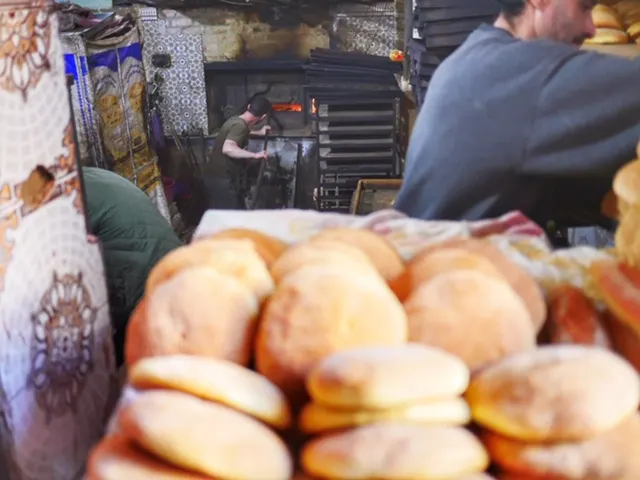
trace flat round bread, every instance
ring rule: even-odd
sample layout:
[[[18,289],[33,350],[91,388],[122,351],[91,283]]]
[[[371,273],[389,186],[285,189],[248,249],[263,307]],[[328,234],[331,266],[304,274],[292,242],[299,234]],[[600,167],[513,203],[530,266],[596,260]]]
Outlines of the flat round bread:
[[[432,480],[453,479],[474,473],[479,473],[485,470],[489,463],[489,458],[482,445],[473,434],[463,428],[453,427],[430,427],[417,425],[394,423],[379,423],[317,438],[305,445],[301,456],[302,466],[309,475],[325,478],[338,478],[344,480],[364,480],[375,478],[390,480]]]
[[[213,235],[198,240],[198,242],[208,239],[222,240],[225,239],[244,239],[252,241],[257,251],[269,268],[289,246],[286,243],[276,238],[254,230],[239,228],[225,230]]]
[[[245,286],[235,279],[221,274],[207,267],[195,267],[185,269],[157,287],[147,296],[139,310],[131,318],[128,326],[125,358],[129,367],[142,358],[179,354],[192,355],[226,359],[246,366],[250,361],[259,306],[256,296]]]
[[[551,442],[574,441],[601,434],[613,428],[638,408],[640,397],[640,382],[637,374],[631,365],[613,353],[601,348],[572,345],[555,345],[517,354],[489,366],[474,377],[466,395],[475,421],[486,428],[515,439],[533,442]]]
[[[331,263],[347,268],[361,269],[364,274],[377,274],[377,270],[367,255],[357,248],[344,242],[329,240],[318,240],[311,242],[304,242],[291,247],[281,255],[271,268],[271,274],[276,284],[288,275],[310,265],[323,265]]]
[[[401,301],[405,301],[412,291],[420,285],[440,274],[458,270],[472,270],[498,277],[503,278],[496,266],[485,257],[462,248],[444,248],[433,250],[428,250],[416,256],[408,263],[404,273],[399,277],[391,282],[391,286]]]
[[[274,287],[274,283],[265,263],[257,252],[253,242],[246,240],[204,240],[174,250],[161,259],[151,271],[147,279],[145,290],[147,294],[151,292],[160,284],[166,281],[178,272],[190,267],[208,267],[221,274],[229,276],[239,281],[255,293],[259,300],[262,300],[272,293]]]
[[[252,416],[279,429],[289,428],[291,421],[291,415],[287,400],[282,392],[264,377],[248,369],[231,362],[209,358],[179,355],[142,359],[128,371],[129,382],[137,389],[166,389],[177,390],[207,400],[215,401]]]
[[[596,28],[596,32],[594,37],[586,39],[583,43],[593,45],[606,45],[629,44],[629,38],[625,31],[621,29],[607,28]]]
[[[605,433],[582,441],[561,443],[528,443],[515,440],[488,431],[483,433],[482,439],[494,463],[512,473],[532,476],[536,478],[560,478],[569,480],[598,479],[634,480],[640,478],[640,458],[637,454],[640,450],[640,416],[633,414],[619,425]]]
[[[461,270],[439,275],[417,288],[405,302],[405,308],[408,319],[410,341],[438,347],[460,357],[470,369],[474,370],[508,355],[535,347],[535,333],[529,312],[521,299],[505,281],[476,271],[468,270]]]
[[[150,453],[170,464],[183,469],[219,478],[230,478],[240,480],[287,480],[293,475],[292,460],[286,447],[280,438],[266,426],[251,418],[227,407],[178,392],[168,391],[149,391],[143,393],[120,413],[120,424],[125,435]]]
[[[461,426],[467,424],[470,420],[470,411],[466,401],[460,398],[447,399],[417,402],[403,406],[385,409],[369,410],[342,410],[311,403],[305,406],[300,415],[298,423],[301,431],[308,434],[315,434],[383,422],[410,423],[414,424],[444,426]]]
[[[353,228],[330,228],[322,231],[308,240],[311,242],[318,240],[330,240],[342,242],[353,246],[359,249],[368,256],[382,277],[388,281],[398,277],[404,270],[404,262],[393,246],[385,239],[381,236],[369,230]]]
[[[546,319],[547,314],[545,297],[540,286],[531,275],[504,255],[497,247],[485,240],[466,238],[454,238],[428,247],[422,250],[423,253],[445,248],[461,248],[475,254],[483,256],[489,260],[498,270],[517,294],[521,297],[530,313],[536,332],[541,329]]]
[[[88,459],[87,468],[87,477],[92,480],[210,480],[211,477],[196,473],[190,473],[167,464],[145,452],[124,436],[109,436],[102,439],[98,445],[93,449]]]
[[[281,388],[289,398],[295,402],[306,399],[305,380],[308,373],[323,358],[339,351],[361,346],[400,345],[407,341],[407,327],[406,316],[401,304],[380,278],[369,276],[333,265],[322,267],[312,267],[303,269],[287,277],[277,288],[263,311],[256,343],[256,369]]]
[[[381,409],[402,406],[412,402],[455,397],[462,394],[467,388],[469,381],[469,371],[464,362],[454,355],[439,349],[419,344],[408,344],[396,346],[356,348],[334,354],[322,360],[310,373],[307,379],[307,390],[314,401],[320,404],[342,409]]]

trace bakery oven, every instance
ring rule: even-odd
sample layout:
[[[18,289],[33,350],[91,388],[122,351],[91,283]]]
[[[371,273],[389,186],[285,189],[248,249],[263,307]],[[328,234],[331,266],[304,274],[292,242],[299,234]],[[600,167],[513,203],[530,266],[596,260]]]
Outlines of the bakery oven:
[[[273,110],[269,121],[274,135],[292,135],[307,128],[309,103],[304,90],[304,70],[302,61],[274,60],[248,60],[246,61],[214,62],[206,64],[205,71],[209,126],[211,133],[215,133],[229,117],[242,113],[253,97],[260,95],[267,97],[273,105]]]

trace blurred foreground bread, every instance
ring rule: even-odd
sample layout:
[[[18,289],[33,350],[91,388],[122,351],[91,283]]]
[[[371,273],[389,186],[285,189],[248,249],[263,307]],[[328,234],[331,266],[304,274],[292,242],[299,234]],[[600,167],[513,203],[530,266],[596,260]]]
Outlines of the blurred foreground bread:
[[[392,288],[400,300],[404,302],[414,289],[433,278],[437,275],[455,270],[474,270],[485,274],[503,278],[500,272],[492,262],[485,257],[462,248],[445,247],[440,249],[429,249],[417,255],[407,264],[405,272],[391,282]]]
[[[231,277],[225,276],[205,267],[186,268],[157,287],[142,301],[131,318],[128,326],[125,353],[126,363],[130,365],[145,357],[184,354],[220,358],[247,365],[251,357],[259,304],[256,296],[243,284]]]
[[[221,479],[238,480],[288,480],[293,473],[292,460],[286,446],[274,432],[256,420],[221,405],[196,398],[182,393],[169,391],[149,391],[143,393],[130,405],[120,412],[119,421],[123,434],[147,451],[166,462],[177,467]]]
[[[196,243],[210,239],[220,240],[227,239],[237,239],[250,240],[254,245],[258,253],[269,267],[270,267],[277,258],[287,249],[288,245],[284,242],[276,238],[254,230],[239,228],[225,230],[197,241]]]
[[[362,275],[377,274],[377,269],[366,254],[362,250],[342,241],[318,239],[312,242],[305,242],[292,246],[284,252],[272,266],[270,271],[274,281],[278,283],[286,276],[302,268],[314,265],[322,265],[331,264],[340,265],[344,268],[351,268],[363,270]]]
[[[311,238],[308,242],[313,242],[319,240],[326,240],[337,241],[345,243],[359,249],[370,258],[371,261],[383,278],[388,281],[393,279],[400,275],[404,270],[404,262],[393,246],[385,239],[381,236],[371,231],[365,229],[349,228],[329,228],[322,231]]]
[[[558,478],[570,480],[580,480],[584,479],[597,480],[602,479],[633,480],[640,479],[640,418],[637,413],[633,413],[614,428],[600,435],[575,442],[553,443],[528,443],[515,440],[490,432],[483,432],[482,439],[489,452],[493,462],[512,474],[527,475],[537,478]]]
[[[621,29],[607,28],[596,28],[596,32],[594,37],[586,39],[584,43],[590,45],[610,45],[629,44],[629,38],[625,31]]]
[[[121,435],[115,435],[104,438],[95,448],[90,455],[87,466],[87,480],[211,480],[210,476],[185,471],[167,464],[140,449],[132,441]]]
[[[479,424],[497,433],[522,441],[556,442],[580,440],[603,433],[613,428],[637,409],[640,398],[640,384],[637,373],[629,364],[615,354],[601,348],[572,345],[558,345],[543,347],[514,355],[484,369],[473,378],[466,397],[471,407],[473,419]]]
[[[307,404],[303,409],[299,417],[299,427],[302,432],[308,434],[314,434],[321,433],[383,422],[408,423],[423,425],[452,426],[463,426],[470,422],[470,411],[467,403],[461,398],[451,398],[449,399],[438,399],[415,402],[401,406],[371,409],[338,409],[314,403]]]
[[[473,370],[513,353],[535,348],[535,332],[530,314],[522,300],[504,280],[472,270],[459,270],[440,275],[418,287],[410,296],[405,303],[408,320],[410,341],[438,347],[458,356]]]
[[[341,409],[378,409],[403,406],[415,401],[438,400],[461,395],[467,388],[469,381],[469,371],[463,362],[455,356],[444,351],[417,344],[408,344],[395,347],[373,347],[352,349],[329,356],[316,365],[307,378],[307,388],[314,402]]]
[[[616,252],[620,259],[631,266],[640,268],[640,236],[638,232],[640,228],[640,158],[627,164],[619,170],[614,178],[613,189],[618,199],[619,223],[615,236]]]
[[[176,355],[144,359],[135,364],[128,372],[129,382],[133,387],[141,390],[152,389],[167,389],[180,391],[203,399],[217,402],[261,420],[274,427],[282,429],[288,428],[291,423],[291,415],[287,401],[282,392],[264,377],[248,369],[230,362],[215,359],[182,355]]]
[[[256,341],[256,369],[281,388],[291,400],[300,401],[306,398],[305,379],[310,370],[324,357],[339,351],[360,346],[398,345],[407,342],[407,325],[406,316],[401,304],[380,277],[364,275],[360,272],[333,265],[322,267],[312,267],[304,268],[285,278],[276,289],[263,311]]]
[[[274,284],[265,263],[258,254],[253,243],[248,240],[204,240],[174,250],[161,259],[151,271],[147,279],[145,291],[148,294],[161,283],[168,280],[177,273],[189,267],[208,267],[221,274],[226,275],[239,281],[256,294],[261,301],[273,292]]]
[[[548,291],[549,303],[549,315],[542,335],[544,339],[550,343],[558,344],[563,343],[600,346],[606,348],[611,345],[606,331],[603,325],[601,316],[597,308],[587,296],[579,289],[571,285],[559,285]]]
[[[490,261],[524,302],[530,314],[535,330],[540,330],[546,319],[546,302],[541,287],[530,274],[507,258],[499,249],[487,241],[477,239],[455,238],[428,247],[420,253],[426,255],[428,252],[447,248],[458,248],[484,257]]]
[[[484,471],[488,465],[489,458],[481,443],[466,429],[455,427],[429,427],[417,425],[390,423],[375,424],[321,437],[310,441],[304,448],[301,456],[302,466],[309,475],[324,478],[332,478],[344,480],[388,479],[439,480],[453,479]]]

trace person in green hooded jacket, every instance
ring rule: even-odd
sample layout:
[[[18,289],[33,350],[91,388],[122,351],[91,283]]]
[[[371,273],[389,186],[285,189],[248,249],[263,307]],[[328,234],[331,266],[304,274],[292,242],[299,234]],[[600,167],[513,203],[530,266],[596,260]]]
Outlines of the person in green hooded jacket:
[[[152,267],[165,255],[182,244],[169,223],[161,214],[148,196],[128,180],[111,171],[92,167],[83,167],[82,172],[88,221],[88,233],[98,238],[102,246],[105,268],[117,363],[122,365],[126,326],[130,316],[137,303],[143,296],[146,279]]]

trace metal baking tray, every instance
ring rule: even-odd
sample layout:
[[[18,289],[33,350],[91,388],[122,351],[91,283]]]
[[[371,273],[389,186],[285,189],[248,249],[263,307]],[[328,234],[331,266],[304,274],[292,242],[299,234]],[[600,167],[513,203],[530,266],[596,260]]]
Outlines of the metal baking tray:
[[[358,215],[366,215],[376,211],[393,208],[398,193],[402,184],[402,179],[363,179],[359,180],[351,202],[350,213]]]

